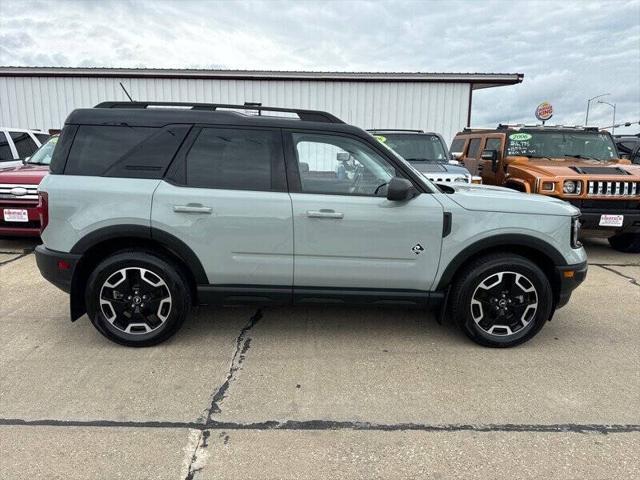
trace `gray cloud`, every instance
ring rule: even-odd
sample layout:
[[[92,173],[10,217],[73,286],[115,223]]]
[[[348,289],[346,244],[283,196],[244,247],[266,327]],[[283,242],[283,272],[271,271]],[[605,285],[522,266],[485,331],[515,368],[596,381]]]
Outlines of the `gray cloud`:
[[[518,72],[526,74],[523,85],[475,91],[472,121],[477,125],[491,125],[501,122],[534,122],[533,111],[540,101],[553,102],[557,123],[583,123],[587,98],[604,92],[612,93],[606,100],[617,104],[618,120],[640,120],[640,0],[607,1],[461,1],[387,2],[365,1],[251,1],[247,2],[107,0],[99,2],[72,1],[36,2],[0,0],[0,65],[274,69],[395,71]],[[593,105],[589,123],[610,125],[611,109],[604,104]]]

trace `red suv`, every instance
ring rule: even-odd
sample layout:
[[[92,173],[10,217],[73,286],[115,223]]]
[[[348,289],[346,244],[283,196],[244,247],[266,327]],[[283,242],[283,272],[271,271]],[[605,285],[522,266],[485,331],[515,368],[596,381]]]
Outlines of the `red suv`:
[[[8,162],[0,164],[0,236],[39,236],[41,220],[37,188],[40,182],[48,173],[52,154],[59,136],[53,136],[44,144],[29,158],[19,162]]]

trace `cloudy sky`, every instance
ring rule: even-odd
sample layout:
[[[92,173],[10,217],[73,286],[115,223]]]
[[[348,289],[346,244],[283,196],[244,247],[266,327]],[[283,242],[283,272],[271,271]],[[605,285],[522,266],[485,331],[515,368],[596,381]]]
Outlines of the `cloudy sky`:
[[[473,125],[493,125],[501,121],[533,123],[535,106],[544,100],[554,104],[554,122],[572,124],[583,123],[587,98],[603,93],[611,93],[604,100],[617,104],[617,121],[640,121],[640,0],[596,1],[384,1],[282,1],[272,0],[243,2],[144,0],[64,1],[28,1],[0,0],[0,65],[23,66],[205,68],[358,71],[489,72],[516,72],[525,74],[524,84],[475,92],[472,116]],[[589,124],[611,125],[612,109],[607,105],[593,104]],[[625,130],[638,132],[639,126]]]

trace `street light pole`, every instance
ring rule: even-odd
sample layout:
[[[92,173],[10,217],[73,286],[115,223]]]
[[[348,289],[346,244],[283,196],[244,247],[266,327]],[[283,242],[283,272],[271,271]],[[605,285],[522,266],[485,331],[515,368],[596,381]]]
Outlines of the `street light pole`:
[[[588,120],[590,107],[590,103],[594,100],[600,98],[604,96],[610,95],[610,93],[603,93],[605,94],[601,94],[588,99],[587,104],[586,116],[585,121],[585,126],[589,125],[588,124]]]
[[[613,114],[612,131],[612,135],[616,134],[615,133],[615,124],[616,108],[616,104],[612,104],[608,102],[599,100],[598,101],[597,103],[605,104],[608,105],[613,108]]]

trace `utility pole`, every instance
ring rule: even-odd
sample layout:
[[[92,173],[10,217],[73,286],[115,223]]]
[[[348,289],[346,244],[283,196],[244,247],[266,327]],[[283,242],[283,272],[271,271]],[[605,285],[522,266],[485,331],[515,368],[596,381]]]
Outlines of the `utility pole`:
[[[598,100],[598,103],[604,104],[608,105],[613,108],[613,114],[612,131],[612,135],[616,134],[615,133],[615,128],[616,104],[614,104],[604,101]]]
[[[610,95],[610,93],[603,93],[605,94],[601,94],[588,99],[587,104],[586,116],[585,121],[585,126],[588,126],[588,120],[590,107],[590,103],[594,100],[600,98],[604,96]]]

